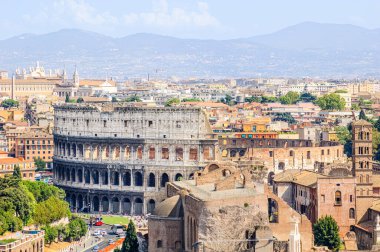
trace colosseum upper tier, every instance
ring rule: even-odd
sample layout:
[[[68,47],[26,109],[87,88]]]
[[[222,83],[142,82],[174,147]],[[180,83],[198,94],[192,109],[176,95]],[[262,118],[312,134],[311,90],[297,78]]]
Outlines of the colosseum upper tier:
[[[193,173],[215,159],[217,152],[217,140],[211,137],[212,132],[206,114],[199,108],[134,107],[116,103],[106,103],[104,104],[68,104],[55,106],[55,117],[54,140],[55,144],[54,167],[54,183],[66,191],[68,201],[73,209],[82,210],[86,208],[93,212],[109,212],[127,214],[145,214],[153,211],[156,203],[162,201],[165,197],[165,182],[190,178]]]

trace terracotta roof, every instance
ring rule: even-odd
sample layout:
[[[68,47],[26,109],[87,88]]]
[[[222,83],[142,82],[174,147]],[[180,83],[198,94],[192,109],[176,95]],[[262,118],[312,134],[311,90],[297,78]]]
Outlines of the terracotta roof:
[[[6,158],[0,158],[0,165],[5,164],[16,164],[25,162],[26,161],[22,158],[16,158],[8,157]]]
[[[361,119],[360,120],[354,121],[352,125],[359,126],[359,125],[362,126],[362,125],[365,126],[372,126],[372,124],[365,120]]]
[[[310,187],[314,186],[319,178],[327,177],[326,175],[320,174],[312,171],[306,170],[287,170],[283,172],[275,175],[274,180],[276,182],[285,182],[298,184],[303,186]]]

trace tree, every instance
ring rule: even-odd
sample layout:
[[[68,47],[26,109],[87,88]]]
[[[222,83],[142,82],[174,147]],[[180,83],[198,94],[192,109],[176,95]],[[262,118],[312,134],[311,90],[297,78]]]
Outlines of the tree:
[[[270,96],[262,96],[261,104],[262,103],[271,103],[278,102],[278,98]]]
[[[277,121],[284,121],[289,123],[290,124],[295,124],[296,122],[296,121],[292,116],[290,113],[286,112],[287,113],[276,113],[274,119],[272,120]]]
[[[352,135],[351,128],[352,130],[351,123],[348,127],[340,126],[335,127],[335,130],[340,143],[344,146],[344,153],[349,157],[353,156],[352,155]]]
[[[14,168],[12,176],[13,177],[18,180],[21,181],[22,178],[20,168],[17,164]]]
[[[65,217],[69,217],[71,215],[68,203],[65,201],[57,198],[53,196],[48,199],[48,200],[38,203],[35,209],[35,211],[33,217],[34,221],[38,224],[46,225],[59,220]]]
[[[66,94],[65,101],[67,103],[71,102],[70,101],[70,98],[68,94]]]
[[[43,182],[37,181],[29,181],[25,180],[21,182],[27,189],[29,191],[33,194],[34,197],[38,204],[39,203],[47,200],[51,197],[55,197],[61,200],[65,200],[65,192],[61,189],[55,186],[47,184]]]
[[[165,102],[165,107],[170,107],[174,105],[176,105],[180,103],[180,100],[177,98],[171,98]]]
[[[334,251],[338,251],[341,243],[340,241],[339,234],[339,228],[335,220],[330,216],[326,216],[319,219],[318,220],[313,226],[314,241],[316,245],[321,246],[326,246],[330,249]]]
[[[68,226],[69,226],[69,235],[70,239],[77,240],[81,237],[87,234],[87,225],[82,219],[78,218],[75,218],[71,220]]]
[[[121,247],[121,252],[137,252],[138,250],[139,244],[137,238],[135,227],[131,219],[130,221],[126,232],[126,236],[123,242],[122,249]]]
[[[84,101],[85,100],[81,97],[79,97],[76,102],[79,103],[83,103]]]
[[[352,110],[356,110],[354,111],[360,110],[360,108],[358,104],[352,104],[351,109]]]
[[[245,98],[245,102],[251,103],[254,102],[260,103],[262,102],[262,98],[258,96],[250,96],[252,97],[247,97]]]
[[[302,100],[304,102],[313,102],[317,99],[316,96],[313,95],[309,93],[302,93],[300,96],[300,100]]]
[[[228,94],[227,95],[219,101],[221,101],[221,102],[230,106],[235,105],[235,101],[234,101],[232,96]]]
[[[316,103],[321,109],[326,110],[343,110],[346,104],[344,99],[337,94],[333,93],[332,94],[328,94],[324,95],[316,100]]]
[[[42,159],[39,157],[35,158],[34,159],[34,163],[37,168],[36,170],[38,171],[42,171],[46,169],[46,162]]]
[[[182,102],[198,102],[202,101],[198,98],[186,98],[182,99]]]
[[[45,243],[47,244],[51,244],[58,236],[58,230],[55,228],[48,225],[43,227],[42,226],[42,230],[46,231],[45,232]]]
[[[138,96],[134,95],[129,97],[128,97],[123,101],[128,102],[141,102],[142,101]]]
[[[17,107],[19,106],[19,102],[15,100],[11,99],[7,99],[3,101],[2,100],[1,106],[5,108]]]
[[[367,115],[366,117],[365,113],[363,109],[361,111],[360,109],[359,118],[359,119],[364,120],[368,120]]]
[[[297,92],[291,91],[289,92],[285,95],[280,97],[280,100],[281,104],[293,104],[297,103],[300,99],[300,95]]]
[[[112,102],[117,102],[118,101],[116,97],[112,97]]]

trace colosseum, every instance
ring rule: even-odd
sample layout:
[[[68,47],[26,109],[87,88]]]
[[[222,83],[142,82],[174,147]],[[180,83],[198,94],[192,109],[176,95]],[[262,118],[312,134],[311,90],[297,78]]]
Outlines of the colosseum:
[[[212,132],[206,114],[199,108],[135,107],[117,103],[93,104],[67,104],[55,106],[55,117],[54,140],[55,144],[54,167],[54,183],[66,191],[67,199],[72,209],[81,210],[86,209],[93,212],[107,212],[138,215],[152,212],[156,204],[165,198],[165,186],[166,182],[192,178],[194,172],[202,168],[208,163],[214,160],[218,152],[218,140],[212,138]]]

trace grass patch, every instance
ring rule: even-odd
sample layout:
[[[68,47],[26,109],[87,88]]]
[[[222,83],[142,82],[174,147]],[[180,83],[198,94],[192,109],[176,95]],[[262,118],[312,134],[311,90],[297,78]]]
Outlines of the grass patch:
[[[129,218],[121,216],[102,216],[103,222],[106,224],[110,225],[117,224],[128,225],[129,221]]]
[[[0,245],[5,245],[13,242],[17,240],[18,239],[3,239],[5,240],[0,240]]]

